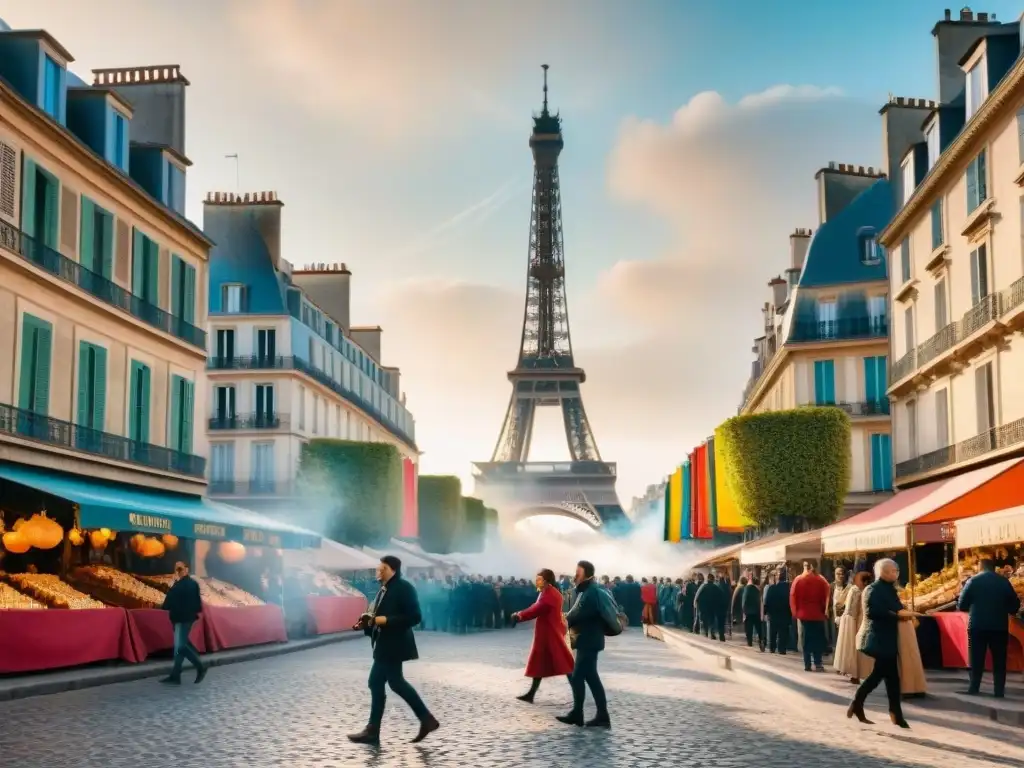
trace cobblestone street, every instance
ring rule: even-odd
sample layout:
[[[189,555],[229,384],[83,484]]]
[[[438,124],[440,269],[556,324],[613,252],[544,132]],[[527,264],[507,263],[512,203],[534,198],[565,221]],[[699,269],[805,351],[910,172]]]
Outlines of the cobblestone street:
[[[466,636],[418,634],[423,660],[407,665],[407,675],[442,722],[442,729],[420,745],[408,744],[417,726],[402,702],[390,695],[380,750],[349,744],[344,734],[362,728],[368,711],[368,643],[353,641],[278,658],[214,668],[203,685],[166,689],[153,679],[0,704],[0,764],[6,768],[113,768],[164,765],[198,768],[342,766],[405,766],[483,768],[494,766],[555,766],[630,767],[654,765],[779,768],[844,765],[872,768],[887,766],[982,766],[1022,764],[1022,732],[941,712],[903,732],[889,725],[876,709],[874,728],[847,722],[840,706],[787,699],[774,702],[758,690],[744,690],[726,676],[706,671],[661,643],[644,639],[635,629],[609,642],[611,650],[602,656],[602,673],[610,696],[613,731],[590,731],[563,726],[552,718],[567,711],[571,696],[563,679],[545,681],[533,707],[513,698],[525,689],[522,667],[531,636],[528,628]]]

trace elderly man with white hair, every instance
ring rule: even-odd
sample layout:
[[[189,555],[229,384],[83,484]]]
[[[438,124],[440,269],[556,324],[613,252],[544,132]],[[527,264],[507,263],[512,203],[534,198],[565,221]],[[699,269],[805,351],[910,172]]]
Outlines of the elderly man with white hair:
[[[874,568],[876,580],[865,589],[863,601],[864,605],[865,619],[858,636],[858,649],[875,660],[874,668],[869,676],[862,681],[847,712],[848,719],[856,716],[862,723],[870,723],[864,712],[864,704],[868,695],[884,680],[887,695],[889,714],[893,723],[903,728],[910,728],[902,714],[899,667],[898,662],[899,636],[899,621],[913,619],[914,613],[905,609],[895,588],[900,569],[894,560],[883,559],[876,562]]]

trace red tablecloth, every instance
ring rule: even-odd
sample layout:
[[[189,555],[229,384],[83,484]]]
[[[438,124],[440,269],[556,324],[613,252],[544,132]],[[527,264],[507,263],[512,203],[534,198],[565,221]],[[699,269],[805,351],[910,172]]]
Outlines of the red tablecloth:
[[[204,605],[203,614],[205,628],[206,648],[210,652],[274,642],[286,642],[288,638],[283,610],[279,606],[271,604],[258,606],[236,607],[215,607]]]
[[[936,622],[939,629],[943,666],[947,668],[969,668],[969,646],[967,630],[968,622],[968,613],[955,611],[953,612],[937,612],[930,615]],[[1019,628],[1011,625],[1011,636],[1009,641],[1007,665],[1008,670],[1015,672],[1024,671],[1024,649],[1021,642]],[[986,669],[991,670],[992,664],[990,653],[986,660]]]
[[[103,661],[118,659],[133,663],[138,661],[132,642],[126,610],[119,608],[74,610],[0,610],[0,673],[4,674],[37,671],[82,665]]]
[[[361,614],[367,609],[368,602],[365,596],[311,596],[306,597],[310,631],[318,635],[351,630]]]
[[[145,661],[152,653],[173,649],[173,629],[166,611],[158,609],[133,609],[128,611],[128,622],[136,655],[139,662]],[[200,653],[206,653],[205,628],[201,615],[190,631],[190,640]]]

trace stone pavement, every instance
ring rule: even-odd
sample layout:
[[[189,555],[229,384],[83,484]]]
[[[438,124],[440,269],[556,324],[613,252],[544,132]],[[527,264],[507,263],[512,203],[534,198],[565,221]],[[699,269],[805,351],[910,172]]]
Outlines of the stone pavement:
[[[21,768],[115,768],[170,764],[179,768],[407,766],[477,768],[504,766],[627,768],[668,765],[725,768],[855,765],[859,768],[956,765],[960,768],[1024,764],[1020,731],[978,721],[916,722],[909,733],[883,723],[869,728],[846,720],[841,706],[824,702],[802,707],[739,685],[725,672],[706,670],[696,661],[632,630],[610,641],[601,663],[615,727],[610,731],[589,731],[560,725],[552,717],[566,711],[571,697],[563,679],[546,680],[533,707],[513,698],[526,688],[522,668],[532,634],[525,628],[455,637],[421,632],[418,637],[424,659],[407,665],[407,674],[442,722],[442,729],[420,745],[407,744],[417,726],[403,703],[390,696],[380,750],[350,744],[343,735],[363,727],[369,703],[366,685],[369,651],[366,642],[348,642],[294,654],[213,669],[204,685],[167,688],[150,679],[0,703],[0,765]]]

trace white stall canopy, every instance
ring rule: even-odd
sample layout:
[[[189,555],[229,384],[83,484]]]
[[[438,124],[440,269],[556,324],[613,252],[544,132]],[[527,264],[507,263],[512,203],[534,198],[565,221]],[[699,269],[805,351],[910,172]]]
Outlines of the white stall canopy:
[[[1024,505],[960,520],[956,522],[956,546],[961,550],[1018,543],[1024,541]]]
[[[740,561],[742,565],[769,565],[786,562],[797,562],[803,560],[818,560],[821,556],[821,529],[801,533],[786,535],[779,538],[771,537],[771,540],[759,544],[755,542],[743,549],[740,554]]]
[[[320,548],[311,550],[285,550],[283,554],[285,565],[289,567],[298,567],[309,566],[330,571],[351,571],[375,569],[380,560],[358,549],[324,538],[321,543]]]

